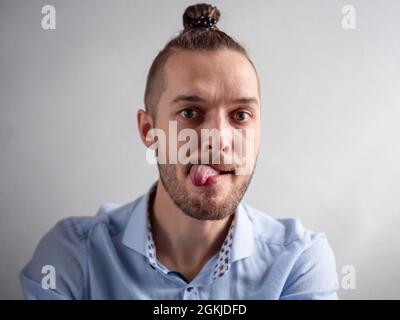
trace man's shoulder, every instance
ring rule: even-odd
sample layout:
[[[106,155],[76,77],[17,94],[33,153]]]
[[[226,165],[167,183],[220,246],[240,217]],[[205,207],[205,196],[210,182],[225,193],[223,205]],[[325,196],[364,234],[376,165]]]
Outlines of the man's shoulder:
[[[129,218],[137,205],[143,196],[141,196],[134,200],[123,205],[111,202],[101,205],[96,214],[92,216],[74,216],[65,218],[61,220],[55,225],[54,229],[67,230],[73,233],[73,235],[82,240],[90,238],[94,232],[105,232],[112,236],[114,236],[124,231]]]
[[[124,231],[129,218],[135,209],[142,196],[131,202],[121,205],[114,203],[107,203],[101,206],[95,215],[91,216],[72,216],[60,220],[51,228],[47,232],[40,240],[36,248],[33,258],[44,258],[48,259],[52,257],[57,261],[68,260],[70,256],[78,257],[85,254],[85,249],[87,242],[94,238],[99,236],[103,238],[112,238]]]
[[[102,205],[95,216],[68,217],[57,222],[40,240],[31,259],[20,272],[20,279],[24,293],[27,298],[36,298],[40,297],[53,299],[66,297],[70,297],[81,299],[84,294],[83,289],[85,286],[85,274],[86,274],[88,242],[94,239],[96,241],[100,239],[107,241],[108,238],[113,238],[123,231],[129,218],[142,197],[140,197],[135,200],[124,205],[120,205],[113,203],[109,203]],[[43,276],[42,270],[44,266],[50,266],[56,270],[58,277],[57,286],[58,290],[50,293],[46,290],[42,290],[41,283]]]
[[[316,239],[321,236],[325,236],[322,232],[318,232],[310,229],[306,229],[298,218],[275,218],[263,211],[255,208],[244,202],[244,206],[251,222],[254,238],[257,241],[262,242],[268,245],[288,246],[296,242],[306,244],[304,245],[310,244]]]

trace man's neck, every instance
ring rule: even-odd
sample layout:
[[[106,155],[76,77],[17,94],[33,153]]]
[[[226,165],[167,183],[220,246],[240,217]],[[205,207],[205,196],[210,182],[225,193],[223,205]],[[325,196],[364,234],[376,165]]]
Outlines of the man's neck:
[[[182,212],[175,204],[159,180],[157,184],[157,189],[154,198],[153,204],[149,206],[153,236],[156,248],[157,259],[170,270],[180,272],[187,280],[191,281],[201,270],[205,263],[219,251],[231,225],[234,216],[232,215],[222,220],[199,220],[191,217]]]

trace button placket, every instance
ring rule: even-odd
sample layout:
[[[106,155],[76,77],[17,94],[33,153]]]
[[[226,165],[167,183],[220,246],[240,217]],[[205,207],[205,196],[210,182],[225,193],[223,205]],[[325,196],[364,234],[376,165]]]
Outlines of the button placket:
[[[197,300],[199,296],[198,293],[198,289],[196,287],[192,286],[189,286],[185,288],[184,295],[184,299],[187,300]]]

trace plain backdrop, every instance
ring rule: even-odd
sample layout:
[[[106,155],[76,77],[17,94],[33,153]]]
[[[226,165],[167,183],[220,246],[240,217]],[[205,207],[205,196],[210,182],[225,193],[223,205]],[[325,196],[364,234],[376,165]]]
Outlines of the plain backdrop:
[[[298,217],[308,229],[325,232],[336,255],[339,278],[343,278],[342,267],[350,265],[356,269],[356,289],[340,289],[339,298],[382,299],[400,298],[400,146],[400,18],[400,2],[396,0],[295,0],[229,1],[211,1],[219,8],[223,15],[218,26],[246,46],[258,70],[262,88],[262,145],[255,175],[246,197],[249,204],[275,217]],[[190,1],[108,1],[92,0],[78,1],[0,0],[0,299],[22,298],[17,274],[30,258],[40,238],[59,220],[67,216],[94,215],[102,204],[109,202],[124,204],[145,193],[157,176],[157,169],[146,162],[144,146],[140,143],[135,114],[143,105],[144,84],[148,69],[157,52],[182,29],[181,15]],[[48,3],[56,7],[56,30],[43,30],[41,8]],[[342,29],[342,7],[349,4],[356,8],[356,30]]]

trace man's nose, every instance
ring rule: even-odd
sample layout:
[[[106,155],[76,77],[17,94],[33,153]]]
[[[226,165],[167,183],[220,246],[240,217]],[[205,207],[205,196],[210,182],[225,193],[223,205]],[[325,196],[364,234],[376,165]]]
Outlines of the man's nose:
[[[202,153],[218,154],[223,157],[225,157],[231,152],[233,148],[232,143],[233,138],[232,133],[232,129],[230,125],[229,120],[221,113],[216,113],[218,114],[211,115],[207,121],[203,123],[200,134],[201,134],[200,140]]]

